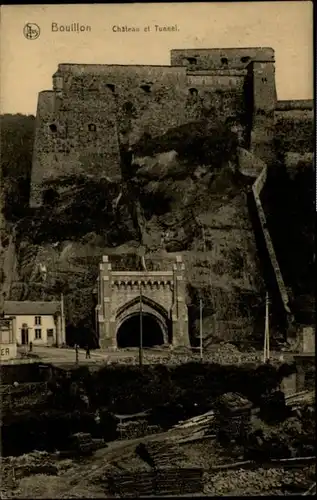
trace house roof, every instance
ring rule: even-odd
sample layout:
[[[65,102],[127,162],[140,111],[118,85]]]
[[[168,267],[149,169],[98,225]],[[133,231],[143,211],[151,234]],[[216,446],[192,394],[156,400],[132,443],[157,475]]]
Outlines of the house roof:
[[[52,315],[60,311],[61,304],[57,301],[5,301],[4,306],[4,314],[7,315]]]

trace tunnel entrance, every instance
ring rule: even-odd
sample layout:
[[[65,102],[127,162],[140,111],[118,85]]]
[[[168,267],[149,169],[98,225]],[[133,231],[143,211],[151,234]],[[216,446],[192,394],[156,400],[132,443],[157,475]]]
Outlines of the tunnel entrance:
[[[117,344],[118,348],[135,347],[140,347],[140,314],[134,314],[126,319],[120,326],[117,333]],[[143,343],[143,347],[151,347],[164,344],[164,337],[162,328],[157,319],[150,314],[143,314],[142,317]]]

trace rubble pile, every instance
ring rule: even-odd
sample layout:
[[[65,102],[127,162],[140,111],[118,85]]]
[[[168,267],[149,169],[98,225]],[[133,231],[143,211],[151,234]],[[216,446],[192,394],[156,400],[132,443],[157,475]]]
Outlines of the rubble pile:
[[[62,498],[58,493],[61,487],[61,480],[60,476],[50,476],[43,474],[37,474],[39,475],[26,477],[22,478],[17,487],[12,490],[6,490],[3,495],[3,498],[10,498],[14,499],[19,498],[23,499],[28,498],[32,499],[39,498]]]
[[[252,403],[244,397],[239,394],[230,392],[226,393],[219,397],[216,403],[216,407],[220,410],[226,413],[231,414],[235,414],[235,413],[250,409],[252,405]]]
[[[24,408],[31,407],[35,405],[39,405],[47,400],[48,394],[47,383],[30,383],[28,384],[21,384],[15,388],[14,386],[8,386],[8,390],[2,392],[2,408],[6,410],[9,409],[12,411],[16,411],[20,408]]]
[[[203,351],[203,356],[204,362],[222,364],[226,365],[246,363],[263,364],[263,352],[256,351],[252,352],[242,352],[233,344],[222,342]],[[188,348],[181,349],[174,349],[163,352],[149,352],[144,349],[143,356],[143,364],[178,365],[195,361],[200,362],[200,354]],[[109,358],[105,364],[112,364],[135,365],[139,364],[139,354],[136,352],[130,356],[123,355],[114,359]],[[277,352],[271,352],[270,359],[272,363],[281,363],[281,353]]]
[[[315,429],[315,416],[314,407],[307,405],[300,409],[296,409],[294,414],[282,422],[277,425],[269,425],[254,416],[251,418],[249,432],[247,439],[244,444],[245,457],[258,460],[265,457],[276,458],[307,457],[315,455],[316,430]]]
[[[216,495],[223,496],[232,494],[245,496],[254,495],[259,495],[284,494],[296,491],[305,491],[311,485],[310,472],[310,468],[299,469],[286,469],[282,468],[258,468],[255,470],[250,470],[238,469],[227,471],[205,473],[205,486],[204,493],[211,495]]]
[[[1,488],[4,492],[16,488],[19,482],[24,478],[35,475],[41,475],[46,477],[51,476],[57,476],[72,466],[72,462],[69,460],[58,460],[58,454],[51,454],[44,451],[34,451],[34,452],[16,457],[12,456],[6,457],[1,459],[2,483]]]

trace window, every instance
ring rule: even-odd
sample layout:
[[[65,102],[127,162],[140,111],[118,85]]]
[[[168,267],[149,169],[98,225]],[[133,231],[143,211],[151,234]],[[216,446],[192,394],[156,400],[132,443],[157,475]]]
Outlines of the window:
[[[49,127],[51,132],[55,133],[57,132],[57,128],[56,124],[52,123],[54,124],[50,124]]]
[[[243,56],[242,58],[241,56],[241,61],[242,63],[246,63],[250,61],[250,57],[248,56]]]
[[[115,85],[111,84],[106,84],[106,86],[110,91],[114,93],[115,91]]]
[[[123,110],[127,113],[132,113],[134,111],[134,107],[132,102],[128,101],[123,104]]]
[[[187,57],[182,59],[184,60],[182,61],[183,65],[184,66],[193,65],[197,65],[197,58],[195,57]]]
[[[41,332],[43,331],[40,329],[35,329],[35,339],[41,339],[42,337]]]
[[[59,196],[58,192],[54,189],[52,188],[48,188],[50,189],[45,190],[43,194],[43,201],[44,205],[52,205],[58,200]]]
[[[188,98],[187,102],[191,104],[196,104],[198,101],[199,100],[198,95],[198,90],[195,88],[190,88],[188,91]]]
[[[35,316],[35,325],[41,325],[41,316]]]
[[[194,57],[188,57],[187,60],[190,65],[196,65],[197,63],[197,59]]]
[[[228,59],[226,57],[222,57],[221,60],[221,64],[227,66],[228,64]]]
[[[96,125],[91,123],[92,124],[88,124],[88,130],[91,132],[96,132]]]
[[[151,92],[151,85],[149,84],[142,84],[144,85],[140,85],[140,87],[144,92],[149,93]]]
[[[198,94],[198,90],[195,88],[191,88],[190,87],[189,92],[191,96],[196,96],[197,98]]]
[[[49,337],[53,337],[54,333],[54,330],[52,329],[47,329],[47,336]]]
[[[122,107],[123,112],[127,115],[126,116],[135,118],[136,116],[137,118],[137,111],[132,102],[128,101],[124,103]]]

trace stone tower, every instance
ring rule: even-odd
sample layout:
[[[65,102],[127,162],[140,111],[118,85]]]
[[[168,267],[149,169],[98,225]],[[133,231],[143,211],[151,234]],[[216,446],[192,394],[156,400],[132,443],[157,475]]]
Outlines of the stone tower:
[[[60,63],[53,77],[53,90],[39,92],[32,171],[30,207],[40,207],[45,201],[45,193],[50,189],[50,181],[60,181],[57,188],[58,194],[68,190],[67,181],[79,176],[97,179],[104,177],[120,181],[121,173],[119,145],[133,147],[146,134],[156,138],[171,129],[202,117],[201,113],[212,109],[224,118],[234,115],[247,118],[252,150],[266,161],[270,156],[276,99],[274,67],[274,50],[269,48],[233,48],[229,49],[180,49],[171,51],[171,66],[159,66],[87,64]]]

